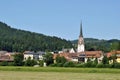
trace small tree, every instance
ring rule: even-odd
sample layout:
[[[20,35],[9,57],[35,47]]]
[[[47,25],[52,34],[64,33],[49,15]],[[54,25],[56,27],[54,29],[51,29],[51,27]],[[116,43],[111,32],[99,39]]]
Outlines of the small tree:
[[[19,53],[20,54],[15,54],[14,57],[14,65],[17,66],[22,66],[23,64],[23,58],[24,60],[23,54]]]
[[[113,64],[117,62],[116,60],[117,58],[116,54],[114,54],[112,55],[113,63]]]
[[[102,63],[105,64],[109,64],[109,61],[107,57],[108,56],[104,56],[102,60]]]
[[[40,67],[42,67],[44,63],[43,59],[42,61],[41,59],[39,62]]]
[[[58,56],[56,58],[56,62],[59,63],[65,64],[64,63],[68,61],[66,59],[63,55],[62,57]]]
[[[99,59],[95,58],[94,63],[97,64],[98,64],[98,60]]]
[[[48,52],[48,54],[47,52],[44,56],[44,63],[45,61],[47,65],[53,64],[53,55],[52,54]]]
[[[109,60],[112,60],[113,64],[117,62],[116,60],[117,58],[116,53],[118,52],[115,51],[110,52],[113,54],[109,57]]]

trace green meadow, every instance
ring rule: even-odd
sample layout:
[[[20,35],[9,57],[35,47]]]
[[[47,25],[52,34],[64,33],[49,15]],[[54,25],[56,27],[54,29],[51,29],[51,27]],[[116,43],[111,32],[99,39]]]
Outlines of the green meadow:
[[[116,69],[102,68],[66,68],[50,67],[0,67],[0,80],[120,80],[120,69]]]

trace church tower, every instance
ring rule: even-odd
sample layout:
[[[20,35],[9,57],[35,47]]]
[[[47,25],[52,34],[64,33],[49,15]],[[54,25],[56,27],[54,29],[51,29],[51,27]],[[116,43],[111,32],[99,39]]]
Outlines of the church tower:
[[[82,23],[81,21],[80,28],[80,33],[78,41],[78,45],[77,50],[78,53],[86,51],[85,50],[84,40],[83,36],[82,27]]]

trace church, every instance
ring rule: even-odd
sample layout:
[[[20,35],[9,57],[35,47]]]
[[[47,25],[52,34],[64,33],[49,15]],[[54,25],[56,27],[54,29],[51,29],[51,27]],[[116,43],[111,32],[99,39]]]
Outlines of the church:
[[[55,59],[57,55],[62,56],[63,56],[69,61],[78,62],[82,62],[86,63],[88,58],[94,61],[97,57],[97,59],[99,64],[102,60],[103,56],[103,52],[101,51],[86,51],[85,48],[85,44],[83,34],[82,27],[82,23],[81,21],[80,28],[80,32],[78,40],[77,48],[74,52],[72,47],[72,49],[70,49],[66,50],[68,51],[60,51],[60,53],[56,54],[55,53],[53,58]]]

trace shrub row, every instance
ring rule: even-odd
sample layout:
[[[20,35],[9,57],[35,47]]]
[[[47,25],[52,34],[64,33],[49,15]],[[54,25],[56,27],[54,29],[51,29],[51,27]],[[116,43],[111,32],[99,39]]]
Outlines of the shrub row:
[[[4,62],[0,62],[0,66],[13,66],[15,64],[12,62],[2,61]]]
[[[77,68],[120,68],[120,63],[114,63],[114,64],[103,64],[103,63],[96,64],[92,62],[87,62],[87,63],[79,63],[79,64],[78,63],[74,63],[75,62],[55,63],[55,64],[52,64],[48,66],[51,66],[51,67],[77,67]],[[14,62],[6,62],[5,60],[4,62],[0,62],[0,66],[14,66]],[[43,61],[40,61],[39,64],[42,67],[43,66]],[[25,66],[31,66],[31,65],[25,65]],[[36,63],[34,64],[35,65]],[[33,65],[32,66],[33,66]]]
[[[26,61],[22,63],[23,65],[21,66],[33,66],[37,64],[37,61],[33,60],[29,60],[31,61]],[[0,66],[16,66],[14,62],[12,62],[2,61],[4,62],[0,62]]]
[[[71,67],[84,68],[120,68],[120,63],[108,64],[104,64],[102,63],[96,64],[92,62],[84,63],[79,63],[79,64],[72,62],[68,62],[64,63],[60,63],[52,64],[49,66],[54,67]]]
[[[63,63],[57,63],[49,65],[49,66],[54,67],[75,67],[75,63],[71,62],[67,62]]]

